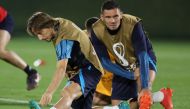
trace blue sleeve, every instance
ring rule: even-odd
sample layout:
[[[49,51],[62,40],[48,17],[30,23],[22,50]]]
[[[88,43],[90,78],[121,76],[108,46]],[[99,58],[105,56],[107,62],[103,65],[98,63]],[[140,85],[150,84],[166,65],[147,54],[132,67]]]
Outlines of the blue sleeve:
[[[140,66],[140,70],[141,84],[142,88],[148,88],[149,76],[149,64],[147,50],[146,41],[146,37],[144,31],[142,27],[141,22],[140,22],[136,24],[133,30],[132,37],[132,41],[135,52],[136,57],[137,56]]]
[[[59,42],[55,47],[57,59],[58,60],[66,59],[71,58],[71,53],[73,45],[74,42],[69,40],[63,40]]]
[[[132,72],[130,72],[120,67],[119,65],[112,63],[109,57],[109,55],[107,51],[107,49],[103,43],[98,39],[97,38],[94,32],[92,30],[91,36],[91,40],[97,54],[99,58],[104,69],[105,69],[110,72],[115,73],[113,74],[118,75],[129,79],[134,80],[134,73]]]

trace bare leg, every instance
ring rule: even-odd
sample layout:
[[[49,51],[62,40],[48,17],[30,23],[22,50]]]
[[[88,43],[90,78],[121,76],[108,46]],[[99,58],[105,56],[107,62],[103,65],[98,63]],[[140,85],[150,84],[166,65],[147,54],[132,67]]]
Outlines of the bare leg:
[[[11,37],[8,31],[4,30],[0,30],[0,59],[1,59],[5,61],[22,70],[26,72],[27,76],[27,90],[31,90],[37,87],[40,79],[40,76],[35,69],[31,69],[23,59],[18,56],[15,52],[7,50],[6,47],[9,42]]]
[[[4,30],[0,30],[0,58],[5,61],[17,67],[22,70],[27,66],[26,62],[24,62],[24,60],[20,58],[17,54],[12,51],[7,50],[6,47],[9,42],[11,37],[9,33],[8,32]]]
[[[138,102],[136,101],[132,102],[130,102],[129,105],[130,105],[130,109],[139,109],[138,104]]]
[[[156,73],[154,70],[149,70],[150,79],[149,80],[149,89],[152,90],[152,85],[155,79]]]
[[[121,100],[111,100],[113,106],[119,105],[120,102],[121,104]]]
[[[139,95],[138,96],[139,105],[140,107],[138,108],[143,108],[147,107],[145,108],[149,107],[150,108],[153,102],[152,101],[152,91],[151,93],[152,89],[152,85],[155,79],[155,71],[153,70],[149,70],[149,77],[148,88],[144,89],[142,89],[141,84],[141,80],[140,75],[137,79],[137,83]],[[140,72],[139,68],[138,68],[134,71],[136,72]],[[144,102],[146,99],[146,103]]]
[[[111,97],[109,96],[107,96],[97,92],[95,92],[93,98],[93,105],[104,106],[102,105],[107,105],[111,104]]]
[[[149,70],[149,89],[152,90],[152,85],[155,79],[155,78],[156,74],[155,76],[156,72],[153,70]],[[137,76],[137,78],[138,92],[142,91],[141,90],[141,85],[140,74],[138,78]],[[138,68],[134,71],[136,72],[140,72],[139,68]]]
[[[73,82],[72,81],[70,85],[65,87],[62,92],[62,98],[56,103],[54,107],[57,109],[71,109],[71,105],[73,101],[74,100],[80,97],[82,94],[81,88],[79,84]]]

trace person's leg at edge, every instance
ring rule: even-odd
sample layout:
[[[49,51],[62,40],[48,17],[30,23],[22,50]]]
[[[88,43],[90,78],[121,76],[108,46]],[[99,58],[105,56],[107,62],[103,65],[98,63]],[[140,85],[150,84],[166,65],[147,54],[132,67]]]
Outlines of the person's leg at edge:
[[[15,52],[7,50],[6,47],[7,46],[9,42],[11,37],[8,31],[4,30],[0,30],[0,57],[3,61],[4,60],[9,63],[21,69],[21,70],[25,70],[23,69],[28,65],[24,62],[25,61],[21,59]]]
[[[22,70],[25,71],[28,76],[27,79],[27,89],[30,90],[36,88],[40,79],[40,76],[39,75],[35,69],[31,69],[24,60],[15,53],[15,52],[7,50],[6,47],[8,44],[11,38],[10,34],[8,31],[4,30],[1,30],[0,28],[0,58],[5,61]]]
[[[61,95],[62,95],[61,99],[54,105],[55,106],[51,108],[53,109],[71,109],[71,105],[73,101],[74,100],[80,97],[82,94],[81,88],[79,84],[74,82],[71,82],[71,84],[65,87],[63,90]]]

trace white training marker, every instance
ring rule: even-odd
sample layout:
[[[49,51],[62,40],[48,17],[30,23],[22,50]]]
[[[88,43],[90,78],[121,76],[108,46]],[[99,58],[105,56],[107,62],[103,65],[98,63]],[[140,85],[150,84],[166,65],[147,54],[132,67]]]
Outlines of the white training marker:
[[[38,60],[35,60],[33,64],[35,67],[40,67],[38,66],[42,65],[43,61],[40,59],[36,59]]]

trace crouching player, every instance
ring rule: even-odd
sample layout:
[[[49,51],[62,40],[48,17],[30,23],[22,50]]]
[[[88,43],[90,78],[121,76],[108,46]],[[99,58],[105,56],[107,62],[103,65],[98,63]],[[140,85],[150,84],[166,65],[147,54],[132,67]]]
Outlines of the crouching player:
[[[39,40],[52,41],[55,47],[57,58],[57,63],[55,72],[51,82],[42,97],[39,103],[43,106],[51,102],[52,96],[55,91],[58,87],[65,76],[67,67],[71,69],[76,72],[78,72],[74,76],[70,78],[70,82],[65,86],[61,94],[62,95],[61,99],[50,109],[68,109],[72,108],[77,109],[91,109],[92,105],[93,94],[96,88],[96,86],[99,81],[103,71],[102,67],[92,45],[87,35],[73,23],[71,21],[61,18],[55,18],[45,13],[41,12],[36,12],[28,19],[27,30],[29,34],[37,36]]]
[[[128,102],[124,101],[119,103],[118,105],[112,106],[111,107],[112,102],[111,98],[112,94],[112,81],[114,76],[113,73],[110,72],[104,69],[104,74],[101,78],[96,88],[96,90],[94,94],[93,101],[94,109],[114,109],[112,108],[117,109],[117,108],[120,109],[128,109],[129,107]],[[92,26],[95,22],[99,20],[99,18],[97,17],[92,17],[88,18],[85,22],[85,26],[86,30],[84,30],[89,37],[91,37],[90,32],[91,34]],[[111,55],[108,51],[109,55],[109,59],[114,63],[115,63],[115,60],[113,55]]]
[[[112,83],[113,75],[112,73],[105,70],[104,73],[104,74],[101,78],[96,88],[96,90],[94,94],[93,101],[93,105],[103,106],[106,105],[110,105],[111,103],[111,95]],[[90,37],[91,29],[92,29],[92,25],[98,20],[100,19],[97,17],[91,17],[87,19],[86,18],[85,25],[85,29],[87,29],[83,31]],[[111,56],[110,54],[110,58],[113,62],[114,60],[113,56]]]
[[[92,42],[97,53],[100,58],[102,65],[105,69],[119,76],[114,76],[113,81],[112,99],[115,99],[115,104],[118,104],[118,101],[122,100],[126,100],[130,97],[134,98],[137,97],[135,93],[136,93],[136,80],[139,81],[138,84],[139,93],[138,97],[139,105],[139,109],[150,109],[153,101],[154,101],[154,96],[152,101],[152,94],[151,89],[155,78],[156,72],[156,57],[153,50],[152,45],[150,41],[145,33],[143,28],[141,19],[132,15],[127,14],[123,14],[121,10],[119,5],[113,0],[107,0],[102,4],[100,16],[101,16],[100,20],[99,20],[92,25],[93,31],[91,32],[91,36]],[[172,92],[170,88],[166,89],[160,89],[164,98],[159,101],[163,105],[165,109],[173,109],[173,105],[171,99]],[[108,55],[107,50],[114,56],[116,60],[116,64],[114,64],[108,59]],[[119,91],[116,89],[120,89]]]

